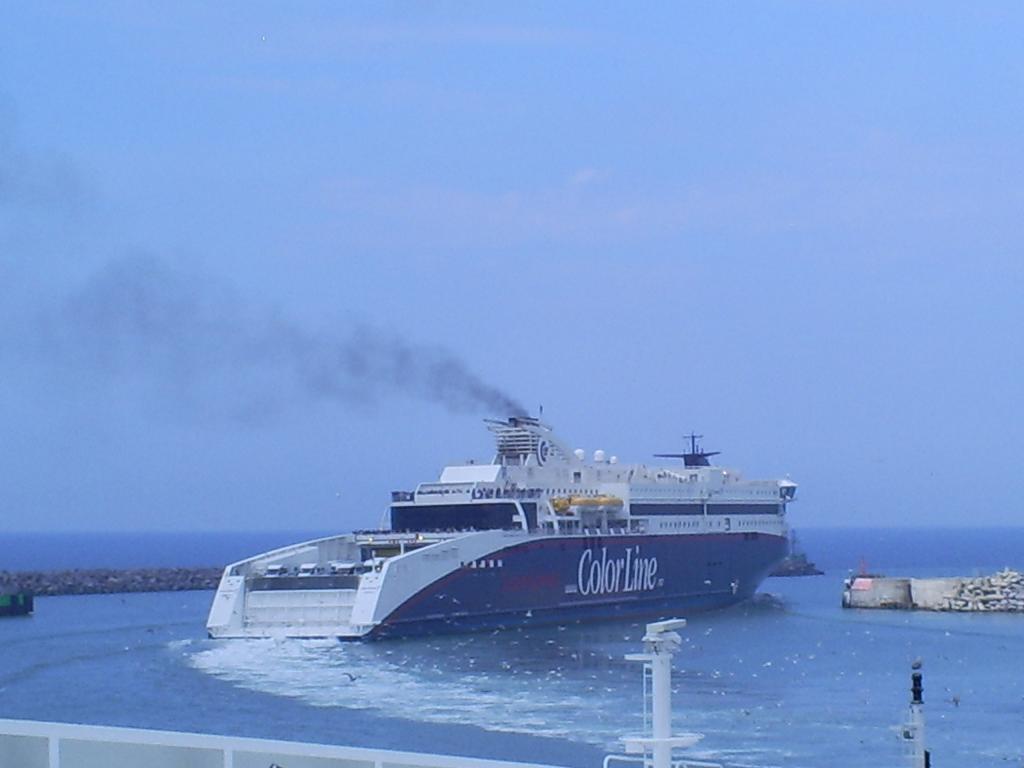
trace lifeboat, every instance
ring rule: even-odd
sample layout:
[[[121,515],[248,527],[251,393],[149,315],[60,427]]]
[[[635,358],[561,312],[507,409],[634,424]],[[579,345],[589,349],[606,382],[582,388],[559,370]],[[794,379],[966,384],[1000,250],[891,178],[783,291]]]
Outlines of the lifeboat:
[[[551,498],[551,506],[557,514],[573,514],[584,510],[616,512],[622,509],[624,503],[621,498],[609,495],[602,495],[598,496],[568,496]]]

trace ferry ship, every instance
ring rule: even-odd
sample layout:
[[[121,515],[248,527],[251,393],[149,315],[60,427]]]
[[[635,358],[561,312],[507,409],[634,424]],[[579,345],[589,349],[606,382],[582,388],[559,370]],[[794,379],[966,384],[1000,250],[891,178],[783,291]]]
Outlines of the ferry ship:
[[[392,491],[389,529],[338,535],[288,546],[227,566],[209,612],[207,630],[213,638],[297,637],[373,638],[499,629],[533,624],[660,616],[726,607],[749,597],[787,554],[786,510],[798,487],[788,479],[746,480],[735,470],[711,464],[716,452],[704,452],[691,434],[689,452],[655,456],[682,461],[674,466],[626,464],[598,449],[589,460],[582,449],[572,450],[540,419],[522,416],[485,422],[497,444],[492,462],[445,466],[438,481],[420,483],[414,491]]]

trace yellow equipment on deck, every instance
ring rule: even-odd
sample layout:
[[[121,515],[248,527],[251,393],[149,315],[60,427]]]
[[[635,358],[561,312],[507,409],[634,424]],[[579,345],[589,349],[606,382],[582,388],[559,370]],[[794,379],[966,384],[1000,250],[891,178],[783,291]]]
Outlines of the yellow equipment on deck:
[[[551,498],[551,505],[557,514],[571,514],[585,509],[598,510],[619,510],[625,505],[621,498],[609,495],[602,495],[598,496],[567,496]]]

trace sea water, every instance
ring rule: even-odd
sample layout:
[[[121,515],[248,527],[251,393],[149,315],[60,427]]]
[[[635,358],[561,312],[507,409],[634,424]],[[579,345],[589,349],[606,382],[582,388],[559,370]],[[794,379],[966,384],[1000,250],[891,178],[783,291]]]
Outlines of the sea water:
[[[622,656],[640,650],[641,623],[567,624],[531,630],[369,643],[282,640],[216,641],[205,638],[204,624],[212,592],[38,598],[35,617],[0,621],[0,716],[208,732],[458,754],[596,768],[607,751],[621,751],[617,738],[642,729],[640,669]],[[826,576],[768,580],[755,600],[727,611],[691,616],[675,664],[673,711],[676,729],[707,734],[693,755],[735,766],[884,766],[905,764],[893,727],[905,717],[911,661],[923,659],[928,740],[935,766],[1024,766],[1024,615],[953,614],[841,610],[842,578],[864,558],[869,569],[895,575],[968,575],[1024,565],[1024,530],[950,531],[808,530],[801,532],[801,545],[827,572]],[[0,569],[217,564],[301,538],[303,534],[220,534],[23,536],[0,538]]]

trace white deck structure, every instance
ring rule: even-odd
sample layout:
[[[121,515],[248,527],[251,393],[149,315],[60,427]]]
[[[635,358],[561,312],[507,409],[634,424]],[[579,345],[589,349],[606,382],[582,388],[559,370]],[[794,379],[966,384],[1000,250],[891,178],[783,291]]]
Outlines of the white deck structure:
[[[550,768],[533,764],[430,754],[164,731],[0,719],[0,765],[4,768],[273,768],[443,768]]]

